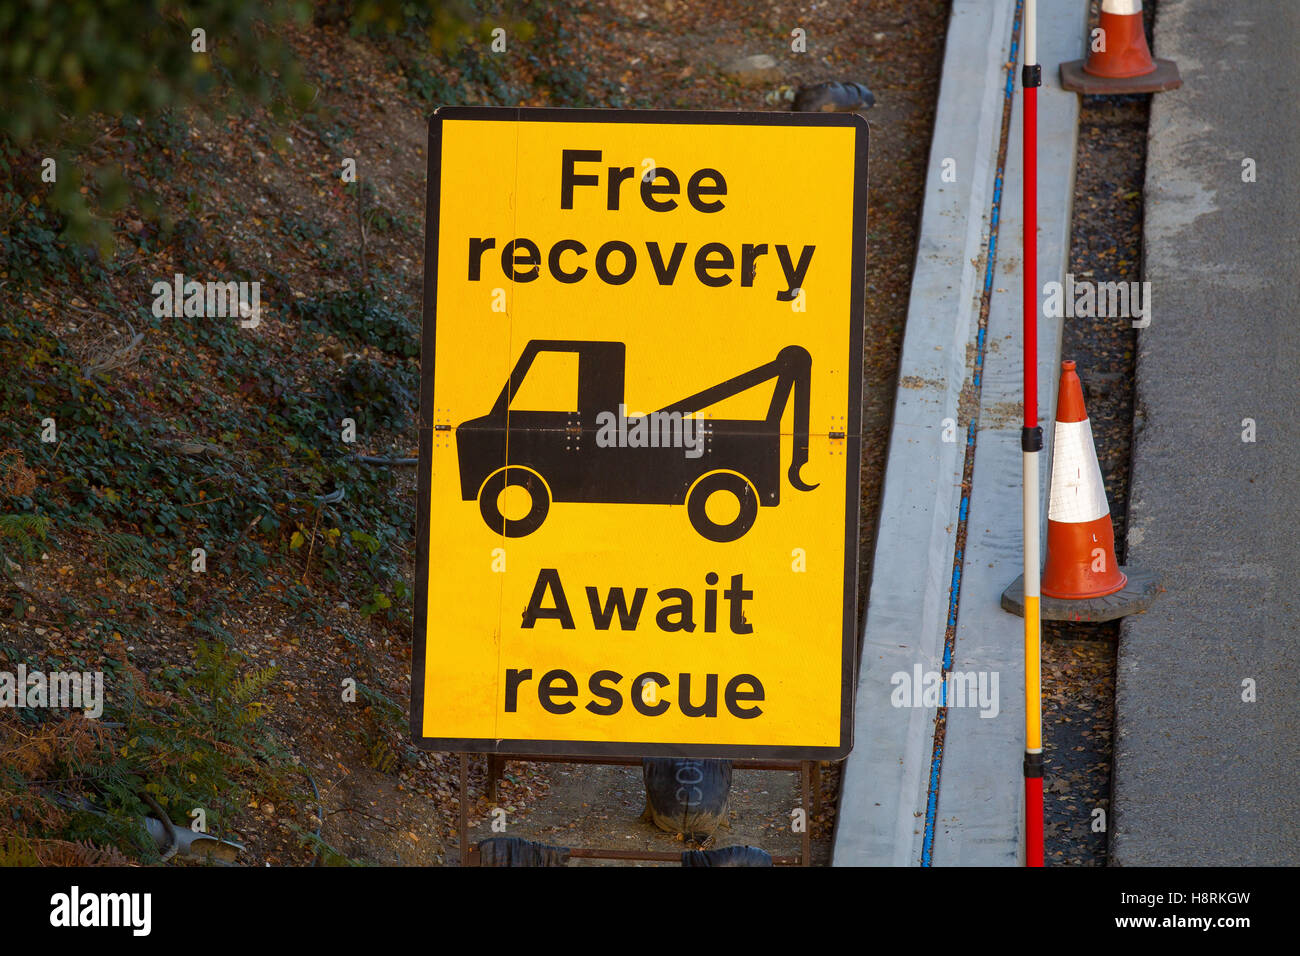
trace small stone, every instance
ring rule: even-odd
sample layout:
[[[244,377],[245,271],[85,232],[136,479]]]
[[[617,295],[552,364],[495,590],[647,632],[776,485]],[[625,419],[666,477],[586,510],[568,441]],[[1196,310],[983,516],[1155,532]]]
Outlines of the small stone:
[[[775,58],[767,53],[736,58],[724,68],[723,72],[746,84],[761,84],[779,81],[782,77]]]

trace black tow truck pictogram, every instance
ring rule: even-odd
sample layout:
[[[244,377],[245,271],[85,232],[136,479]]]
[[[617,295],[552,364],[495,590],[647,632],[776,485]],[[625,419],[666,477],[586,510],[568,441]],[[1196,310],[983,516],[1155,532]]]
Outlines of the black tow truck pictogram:
[[[689,415],[774,378],[777,384],[765,419],[708,420],[707,452],[693,459],[674,447],[602,447],[597,441],[598,415],[619,411],[624,400],[625,343],[612,341],[532,340],[527,344],[494,405],[486,415],[462,423],[456,430],[462,498],[478,501],[483,518],[492,530],[513,538],[528,535],[542,525],[552,502],[686,504],[690,524],[706,539],[717,542],[737,541],[753,526],[760,505],[770,507],[780,504],[781,418],[793,391],[793,456],[786,475],[794,489],[811,492],[818,485],[805,483],[798,473],[809,457],[809,402],[812,357],[802,346],[784,346],[773,360],[652,413]],[[544,352],[565,352],[578,354],[577,409],[545,411],[514,410],[509,407],[538,355]],[[523,517],[506,518],[497,501],[508,485],[525,489],[531,505]],[[713,495],[732,496],[740,503],[734,518],[723,523],[710,518],[707,505]]]

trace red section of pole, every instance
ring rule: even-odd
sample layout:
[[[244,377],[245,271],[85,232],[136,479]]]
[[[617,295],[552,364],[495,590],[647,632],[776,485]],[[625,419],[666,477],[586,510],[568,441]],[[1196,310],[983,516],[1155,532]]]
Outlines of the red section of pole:
[[[1038,304],[1036,235],[1037,229],[1037,86],[1024,87],[1024,232],[1023,248],[1024,264],[1023,300],[1024,304],[1023,326],[1024,330],[1024,408],[1025,428],[1035,428],[1038,422],[1037,401],[1037,328]]]
[[[1042,826],[1043,814],[1043,777],[1025,777],[1025,799],[1027,827],[1026,832],[1026,866],[1031,867],[1044,867],[1044,839]]]

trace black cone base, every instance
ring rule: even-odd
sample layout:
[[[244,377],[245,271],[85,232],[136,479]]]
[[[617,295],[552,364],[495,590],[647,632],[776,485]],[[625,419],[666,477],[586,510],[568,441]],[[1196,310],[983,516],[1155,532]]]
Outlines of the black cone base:
[[[1173,61],[1155,58],[1155,71],[1146,75],[1123,78],[1113,78],[1097,76],[1086,72],[1083,68],[1085,59],[1060,63],[1060,78],[1063,89],[1087,95],[1120,95],[1161,92],[1180,88],[1182,82],[1177,65]]]
[[[1130,566],[1119,569],[1129,578],[1125,588],[1113,594],[1090,599],[1061,599],[1044,596],[1040,597],[1040,616],[1042,620],[1074,622],[1105,622],[1145,611],[1161,590],[1157,575],[1137,567]],[[1025,612],[1022,574],[1001,595],[1001,605],[1004,610],[1022,617]]]

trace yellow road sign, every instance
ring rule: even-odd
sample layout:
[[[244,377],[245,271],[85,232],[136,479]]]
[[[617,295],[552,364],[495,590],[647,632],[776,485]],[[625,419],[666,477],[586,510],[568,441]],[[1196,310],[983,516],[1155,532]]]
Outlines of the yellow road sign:
[[[857,115],[443,108],[431,118],[421,405],[417,589],[412,708],[412,737],[427,749],[539,753],[832,759],[850,751],[855,650],[864,266],[868,127]]]

